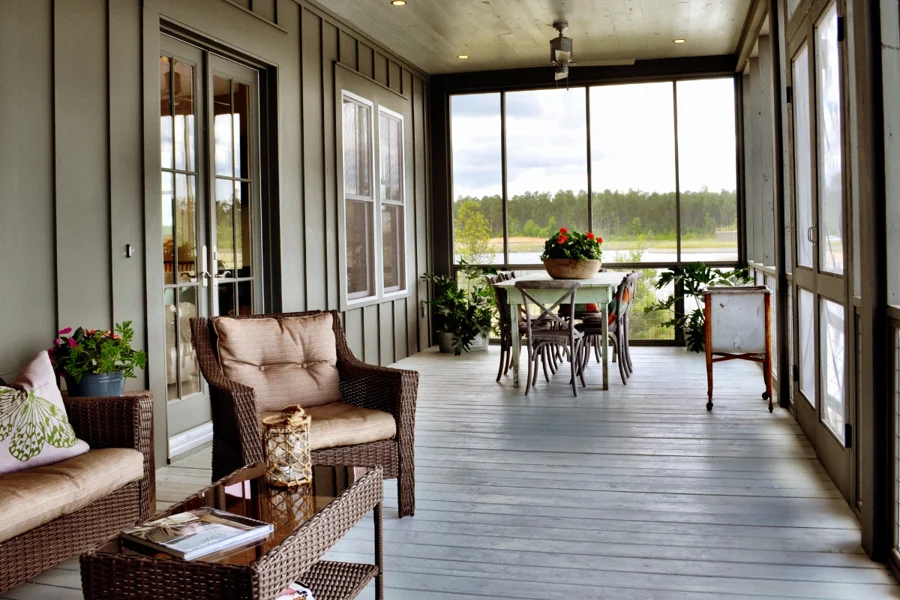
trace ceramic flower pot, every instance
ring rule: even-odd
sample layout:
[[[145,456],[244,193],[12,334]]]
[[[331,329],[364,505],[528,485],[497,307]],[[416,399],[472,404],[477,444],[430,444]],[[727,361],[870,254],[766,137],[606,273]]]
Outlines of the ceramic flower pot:
[[[439,332],[438,335],[439,349],[441,353],[450,354],[454,354],[453,341],[454,335],[449,332]],[[472,342],[470,346],[469,352],[478,352],[487,351],[489,343],[487,337],[479,334]]]
[[[564,259],[545,259],[543,263],[548,274],[555,279],[588,279],[600,271],[602,260],[586,260],[578,261],[562,258]]]
[[[122,371],[105,374],[84,374],[81,381],[76,383],[71,377],[66,376],[66,383],[69,397],[115,397],[123,395],[125,380]]]

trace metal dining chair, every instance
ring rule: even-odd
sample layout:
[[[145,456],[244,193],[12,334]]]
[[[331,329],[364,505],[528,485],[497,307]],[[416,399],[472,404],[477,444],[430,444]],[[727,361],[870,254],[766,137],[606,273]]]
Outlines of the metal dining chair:
[[[574,395],[578,397],[577,380],[581,381],[582,386],[586,386],[581,367],[581,349],[584,335],[576,329],[574,320],[560,317],[557,313],[558,306],[568,305],[569,315],[574,308],[577,291],[580,286],[579,282],[560,280],[538,280],[536,281],[516,281],[516,288],[522,293],[525,312],[525,334],[528,351],[528,372],[525,395],[529,393],[532,386],[536,384],[539,370],[538,362],[543,361],[545,379],[549,382],[548,363],[552,361],[555,352],[561,349],[568,355],[571,367],[571,383]],[[535,297],[538,290],[553,290],[559,293],[551,305]],[[539,313],[536,317],[532,313],[532,305]]]

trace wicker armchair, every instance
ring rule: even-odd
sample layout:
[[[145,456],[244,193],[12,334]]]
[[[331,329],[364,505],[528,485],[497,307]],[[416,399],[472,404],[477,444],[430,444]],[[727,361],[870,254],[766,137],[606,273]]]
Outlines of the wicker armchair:
[[[64,398],[68,418],[79,438],[87,442],[93,450],[108,448],[126,448],[139,450],[144,456],[144,474],[142,479],[130,483],[77,511],[61,516],[50,522],[0,543],[0,593],[24,583],[29,579],[80,553],[87,551],[107,541],[124,528],[146,519],[155,511],[155,476],[152,431],[152,400],[148,394],[106,398]]]
[[[396,439],[315,450],[311,453],[313,464],[339,465],[382,466],[385,478],[398,478],[399,516],[412,516],[415,510],[414,449],[415,412],[419,376],[417,372],[369,365],[357,359],[348,346],[338,312],[331,311],[337,349],[337,363],[342,401],[359,407],[384,411],[392,414],[396,422]],[[214,431],[213,436],[213,480],[217,480],[243,467],[265,461],[260,420],[253,389],[226,378],[217,356],[216,332],[210,319],[191,319],[193,343],[199,359],[201,371],[209,384]],[[304,312],[234,317],[239,318],[281,318],[316,315],[325,311]]]

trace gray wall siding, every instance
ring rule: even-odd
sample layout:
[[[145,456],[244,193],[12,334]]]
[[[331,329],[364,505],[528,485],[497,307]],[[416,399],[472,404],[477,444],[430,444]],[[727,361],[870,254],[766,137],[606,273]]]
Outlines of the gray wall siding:
[[[0,375],[8,376],[15,373],[28,358],[50,345],[57,328],[56,279],[56,245],[54,175],[53,83],[51,54],[53,25],[50,0],[36,0],[32,2],[0,2],[0,74],[4,81],[17,84],[5,86],[0,98],[0,255],[0,309]]]
[[[409,195],[409,226],[415,229],[407,250],[415,277],[428,269],[429,203],[427,129],[428,86],[425,76],[320,10],[299,0],[278,0],[254,4],[256,15],[220,0],[14,0],[0,3],[0,77],[11,84],[0,97],[0,271],[5,285],[0,286],[0,374],[13,374],[39,350],[49,346],[58,326],[110,327],[114,321],[133,320],[139,345],[151,351],[150,372],[131,387],[151,386],[160,400],[165,394],[162,318],[154,313],[161,304],[161,258],[154,257],[160,242],[158,186],[158,133],[149,136],[144,124],[153,125],[154,88],[159,25],[168,23],[275,68],[278,84],[278,177],[281,293],[274,303],[285,310],[339,309],[339,251],[343,240],[339,216],[340,189],[335,120],[334,60],[404,95],[410,102],[413,173]],[[410,297],[347,311],[343,316],[352,349],[371,363],[387,363],[426,348],[428,325],[418,307],[428,290],[413,284]],[[128,243],[135,249],[134,258],[125,258]],[[166,436],[164,414],[156,422]]]

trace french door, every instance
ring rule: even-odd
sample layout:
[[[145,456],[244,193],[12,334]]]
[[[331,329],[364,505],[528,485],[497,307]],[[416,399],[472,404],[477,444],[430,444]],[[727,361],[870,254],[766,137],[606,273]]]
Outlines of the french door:
[[[167,417],[170,435],[201,425],[211,420],[208,397],[191,342],[190,319],[199,316],[251,314],[262,303],[259,168],[259,126],[258,75],[257,71],[162,34],[160,48],[161,199],[166,378],[168,406]]]
[[[843,2],[839,0],[818,0],[807,3],[800,27],[790,26],[788,79],[792,92],[790,111],[792,171],[794,175],[792,201],[794,218],[793,259],[789,297],[793,304],[794,408],[797,420],[813,446],[826,470],[850,502],[853,491],[852,419],[855,395],[848,385],[851,362],[852,331],[848,309],[847,265],[849,174],[846,140],[846,67],[842,28]]]

